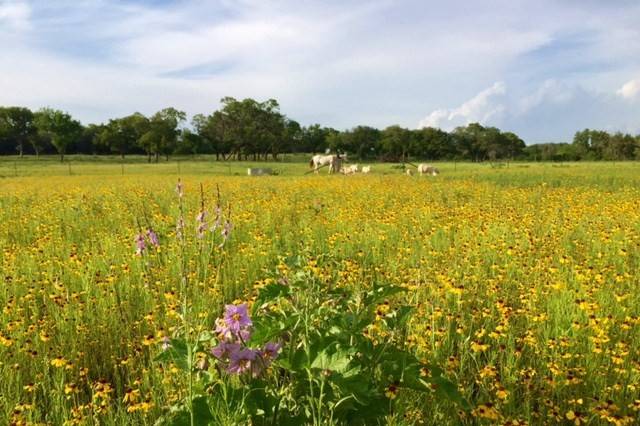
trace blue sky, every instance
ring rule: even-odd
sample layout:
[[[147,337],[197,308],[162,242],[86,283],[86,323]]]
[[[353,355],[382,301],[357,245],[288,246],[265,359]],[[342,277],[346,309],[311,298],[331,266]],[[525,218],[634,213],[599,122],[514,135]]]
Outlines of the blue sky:
[[[304,124],[319,123],[343,130],[364,123],[382,128],[396,123],[407,127],[436,126],[446,130],[474,121],[517,132],[528,143],[570,140],[575,131],[586,127],[640,134],[640,2],[628,0],[565,0],[405,1],[399,0],[343,1],[281,0],[0,0],[0,105],[50,106],[67,110],[87,124],[139,111],[148,114],[170,105],[190,113],[209,113],[218,108],[222,96],[278,99],[284,113]]]

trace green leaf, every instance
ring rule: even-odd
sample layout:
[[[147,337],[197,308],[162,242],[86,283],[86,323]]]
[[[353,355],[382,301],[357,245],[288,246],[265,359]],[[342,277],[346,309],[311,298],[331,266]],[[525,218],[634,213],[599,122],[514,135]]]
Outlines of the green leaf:
[[[275,300],[280,297],[284,297],[290,295],[290,288],[289,286],[277,283],[271,283],[266,286],[260,290],[254,305],[257,308],[261,307],[264,303]]]
[[[425,385],[435,390],[436,394],[441,397],[449,400],[457,404],[465,410],[470,410],[471,408],[469,403],[462,395],[455,384],[442,376],[436,376],[430,378],[428,381],[431,385],[424,381]]]
[[[213,421],[214,419],[211,413],[207,400],[206,396],[196,396],[192,401],[192,405],[194,417],[194,423],[197,425],[206,425]]]
[[[189,365],[187,343],[182,339],[171,339],[169,343],[171,345],[166,349],[155,357],[154,361],[159,362],[172,362],[179,368],[184,371],[188,371]]]
[[[365,298],[365,302],[367,305],[380,302],[391,297],[392,296],[406,291],[405,288],[393,285],[385,285],[383,286],[374,287],[372,291],[368,292]]]
[[[345,373],[349,370],[349,366],[351,359],[355,352],[355,348],[344,348],[338,347],[333,349],[332,345],[323,349],[314,359],[311,364],[311,369],[327,370],[341,374]]]

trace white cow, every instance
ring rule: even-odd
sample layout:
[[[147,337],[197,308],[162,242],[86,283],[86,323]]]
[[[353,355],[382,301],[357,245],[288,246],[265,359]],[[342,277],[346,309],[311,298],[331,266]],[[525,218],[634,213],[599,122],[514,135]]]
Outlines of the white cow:
[[[417,169],[420,175],[427,174],[433,176],[435,176],[439,174],[439,170],[433,166],[427,164],[422,163],[418,165]]]
[[[319,168],[325,166],[329,165],[329,174],[339,172],[342,165],[342,161],[346,161],[346,153],[343,158],[339,155],[314,155],[311,159],[309,165],[312,169],[313,168],[315,173],[318,173]]]
[[[371,169],[371,166],[367,165],[369,166],[363,166],[362,168],[362,172],[363,174],[367,174],[370,173]]]
[[[352,164],[354,165],[347,166],[342,169],[342,173],[346,175],[349,174],[354,174],[358,172],[358,169],[359,165],[357,164]]]

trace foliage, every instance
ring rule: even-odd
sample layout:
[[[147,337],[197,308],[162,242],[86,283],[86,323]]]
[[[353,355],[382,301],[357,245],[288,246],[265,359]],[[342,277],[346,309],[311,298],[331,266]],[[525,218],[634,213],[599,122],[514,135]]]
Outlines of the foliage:
[[[408,129],[395,124],[382,130],[363,125],[341,131],[316,124],[303,126],[280,111],[280,106],[274,98],[262,102],[249,98],[239,100],[232,97],[225,97],[220,100],[221,107],[210,114],[197,114],[191,118],[191,128],[184,127],[187,114],[174,108],[166,108],[149,117],[136,113],[98,125],[90,124],[82,132],[61,130],[65,138],[51,138],[54,134],[43,119],[34,120],[50,109],[44,109],[34,115],[27,108],[13,107],[0,108],[0,154],[22,153],[31,148],[37,155],[54,146],[61,156],[67,153],[118,153],[123,159],[127,154],[147,153],[149,163],[163,155],[168,159],[171,154],[216,154],[216,159],[257,160],[278,159],[281,153],[298,153],[347,152],[357,160],[407,161],[411,159],[442,160],[470,160],[474,162],[508,160],[561,161],[588,160],[630,160],[640,158],[640,136],[587,129],[577,132],[572,143],[543,143],[526,146],[524,141],[515,133],[476,123],[470,123],[448,132],[434,128]]]
[[[251,300],[251,316],[246,303],[226,305],[224,316],[215,320],[215,327],[198,326],[205,329],[193,340],[190,335],[193,325],[190,318],[188,280],[191,270],[182,269],[182,334],[164,338],[155,361],[176,366],[186,374],[188,386],[185,399],[171,406],[158,423],[202,425],[214,423],[289,424],[372,424],[403,410],[402,404],[394,403],[399,392],[434,393],[441,398],[469,407],[455,386],[445,378],[441,369],[418,360],[406,345],[407,323],[413,310],[396,297],[407,290],[403,287],[389,284],[376,285],[370,289],[354,289],[346,286],[330,287],[318,280],[307,267],[308,259],[303,254],[290,258],[284,274],[279,268]],[[218,200],[214,225],[210,230],[203,196],[196,220],[197,238],[192,241],[199,249],[222,250],[232,228],[228,216],[225,220]],[[180,182],[177,189],[180,201],[177,235],[183,256],[187,252],[182,204],[183,188]],[[136,237],[137,254],[144,254],[148,243],[159,244],[155,232],[149,229]],[[202,256],[182,259],[181,263],[196,271],[201,269]],[[384,329],[385,339],[378,336]],[[212,232],[220,227],[221,233]]]
[[[67,150],[81,134],[82,127],[79,121],[73,119],[70,114],[62,111],[49,108],[44,108],[35,113],[35,121],[40,135],[49,139],[51,143],[56,149],[62,161]]]

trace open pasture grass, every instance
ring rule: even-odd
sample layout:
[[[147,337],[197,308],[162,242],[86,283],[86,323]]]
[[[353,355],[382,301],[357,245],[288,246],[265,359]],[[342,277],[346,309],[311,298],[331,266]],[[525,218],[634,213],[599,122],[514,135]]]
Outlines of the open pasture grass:
[[[637,424],[640,408],[640,168],[637,164],[510,165],[502,168],[452,163],[438,165],[443,174],[435,178],[408,177],[387,165],[375,165],[372,176],[304,176],[306,164],[280,164],[281,176],[253,178],[225,173],[226,163],[185,162],[180,166],[188,212],[198,212],[201,182],[208,205],[212,205],[219,185],[225,210],[230,204],[233,227],[219,271],[190,277],[191,307],[200,327],[212,329],[226,302],[249,299],[274,271],[286,272],[285,258],[302,253],[310,260],[305,269],[329,287],[342,286],[357,289],[388,283],[408,288],[403,301],[415,307],[406,332],[406,345],[420,358],[441,366],[473,407],[465,413],[456,405],[405,390],[389,396],[397,408],[382,422],[390,424],[610,424]],[[118,164],[71,163],[72,177],[64,165],[17,165],[18,177],[12,177],[15,163],[7,159],[0,168],[0,230],[0,423],[85,424],[153,424],[166,407],[184,396],[180,371],[153,362],[163,338],[180,328],[180,268],[175,235],[178,204],[174,189],[178,172],[175,162],[156,165],[126,165],[124,177]],[[148,224],[160,235],[160,250],[138,257],[133,237]],[[373,327],[367,333],[377,344],[384,344],[385,329]],[[195,213],[185,218],[188,234],[195,234]],[[240,173],[247,166],[231,164]]]

